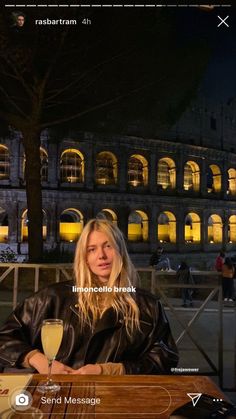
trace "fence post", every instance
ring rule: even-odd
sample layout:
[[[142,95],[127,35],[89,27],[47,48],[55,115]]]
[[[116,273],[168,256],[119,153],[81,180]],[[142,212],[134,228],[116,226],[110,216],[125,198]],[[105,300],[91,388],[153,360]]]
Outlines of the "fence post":
[[[39,266],[35,266],[35,271],[34,286],[34,291],[37,292],[39,288]]]
[[[19,272],[19,268],[16,264],[14,267],[14,277],[13,294],[13,308],[14,310],[17,304],[18,290],[18,284]]]

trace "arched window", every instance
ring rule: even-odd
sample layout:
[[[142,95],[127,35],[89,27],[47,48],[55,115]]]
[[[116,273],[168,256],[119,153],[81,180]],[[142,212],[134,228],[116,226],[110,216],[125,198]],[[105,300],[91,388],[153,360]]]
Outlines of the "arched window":
[[[139,155],[133,155],[129,158],[128,163],[128,184],[134,187],[141,186],[146,186],[148,183],[148,163],[146,159],[143,156]]]
[[[40,148],[40,152],[41,168],[40,172],[41,176],[41,182],[47,182],[48,180],[48,155],[45,149],[41,147]]]
[[[165,242],[176,243],[176,219],[173,213],[169,212],[170,211],[166,211],[162,213],[161,213],[158,218],[158,241],[161,243]]]
[[[200,190],[200,172],[199,167],[197,163],[193,161],[187,161],[184,167],[184,189],[187,190],[191,190],[196,191],[196,192]]]
[[[228,171],[228,188],[227,193],[231,194],[232,195],[236,195],[236,170],[234,168],[230,168]]]
[[[82,231],[84,222],[83,221],[83,216],[81,212],[76,209],[72,208],[67,208],[69,209],[64,210],[61,215],[60,218],[60,224],[59,228],[60,234],[60,239],[61,241],[72,242],[76,242],[79,238]]]
[[[27,210],[24,210],[23,214],[22,212],[21,223],[21,239],[24,243],[24,241],[28,241],[28,224],[29,222],[28,217]],[[46,213],[43,209],[43,224],[42,228],[43,240],[46,240],[47,232],[47,220]]]
[[[229,243],[236,243],[236,215],[232,215],[229,217],[228,232],[228,239]]]
[[[100,211],[96,216],[97,219],[106,219],[110,221],[116,225],[117,225],[117,216],[115,212],[113,210],[109,209],[104,209]]]
[[[60,179],[62,183],[83,183],[84,181],[84,159],[82,154],[79,150],[73,149],[67,149],[61,154],[60,165]]]
[[[216,193],[221,191],[221,173],[220,168],[216,165],[210,165],[208,169],[207,176],[207,189],[208,193]]]
[[[138,210],[131,212],[128,219],[128,240],[136,242],[140,241],[144,241],[144,242],[148,240],[148,218],[146,213],[142,211]]]
[[[0,207],[0,243],[6,243],[8,240],[8,216],[6,212],[3,208]]]
[[[185,218],[185,231],[184,229],[185,242],[186,244],[191,243],[200,243],[201,237],[201,227],[200,218],[198,214],[189,212]]]
[[[10,161],[9,155],[9,151],[7,147],[3,145],[0,145],[0,180],[7,180],[9,179]]]
[[[40,172],[41,178],[41,182],[47,182],[48,180],[48,155],[46,150],[42,147],[40,147],[40,155],[41,167]],[[23,178],[25,181],[25,172],[26,158],[24,154],[23,165]]]
[[[222,220],[220,216],[216,214],[212,214],[208,219],[208,242],[211,243],[222,243],[222,231],[223,227]]]
[[[176,184],[176,169],[175,164],[173,160],[167,157],[163,158],[162,158],[158,161],[157,176],[157,185],[164,190],[168,188],[173,189],[175,188]]]
[[[117,183],[117,159],[113,153],[109,152],[101,152],[97,155],[96,160],[96,175],[95,173],[96,183],[99,185],[113,185]]]

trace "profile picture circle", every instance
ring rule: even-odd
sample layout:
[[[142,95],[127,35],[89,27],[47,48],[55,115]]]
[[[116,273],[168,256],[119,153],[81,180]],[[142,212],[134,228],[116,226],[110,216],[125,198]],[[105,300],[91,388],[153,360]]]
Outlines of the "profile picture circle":
[[[14,27],[20,29],[24,27],[26,19],[26,15],[23,12],[19,11],[14,11],[12,14],[12,23]]]

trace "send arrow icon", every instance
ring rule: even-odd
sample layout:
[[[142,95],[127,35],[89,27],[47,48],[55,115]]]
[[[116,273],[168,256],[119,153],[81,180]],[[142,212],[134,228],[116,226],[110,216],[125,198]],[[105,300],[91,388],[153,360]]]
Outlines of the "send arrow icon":
[[[187,393],[187,394],[190,398],[192,401],[193,407],[195,407],[199,400],[202,395],[202,393]]]

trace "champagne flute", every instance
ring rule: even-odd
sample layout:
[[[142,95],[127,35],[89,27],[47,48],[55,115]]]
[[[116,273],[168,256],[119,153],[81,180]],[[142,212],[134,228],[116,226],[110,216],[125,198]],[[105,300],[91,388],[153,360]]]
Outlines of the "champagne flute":
[[[47,319],[43,321],[41,331],[41,337],[43,349],[46,356],[48,360],[48,365],[49,369],[48,372],[47,381],[40,383],[37,389],[40,393],[51,392],[55,392],[60,390],[60,385],[52,381],[51,376],[52,363],[56,356],[60,347],[63,335],[63,321],[59,319]]]

